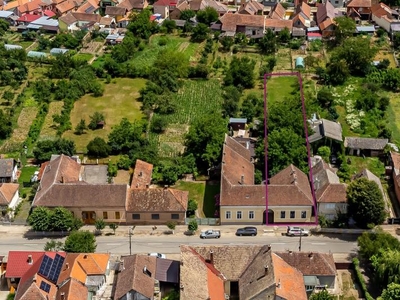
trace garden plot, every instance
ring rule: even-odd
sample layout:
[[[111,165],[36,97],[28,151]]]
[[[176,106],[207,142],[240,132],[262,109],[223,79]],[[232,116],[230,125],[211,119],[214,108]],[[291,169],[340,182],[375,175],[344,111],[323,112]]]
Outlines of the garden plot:
[[[388,59],[390,62],[389,68],[395,68],[397,67],[392,53],[388,51],[384,51],[382,50],[378,52],[374,59],[374,61],[382,61],[384,59]]]
[[[277,59],[276,68],[275,66],[275,71],[290,71],[292,70],[291,51],[290,49],[279,49],[276,57]]]
[[[48,139],[52,139],[56,138],[57,133],[56,124],[54,124],[52,115],[59,115],[61,112],[63,106],[63,102],[62,101],[58,101],[56,102],[51,102],[49,105],[49,110],[48,114],[47,114],[42,128],[39,139],[42,140]]]
[[[99,51],[104,44],[103,42],[99,42],[91,41],[91,42],[87,44],[81,48],[80,53],[95,54]]]
[[[18,119],[17,126],[14,130],[11,137],[3,144],[1,148],[1,152],[5,153],[6,152],[13,152],[9,150],[14,150],[21,147],[23,143],[26,139],[32,122],[36,116],[38,111],[38,107],[24,107],[21,112]]]
[[[159,135],[159,152],[160,156],[165,157],[175,156],[183,153],[185,148],[184,143],[185,136],[189,130],[189,126],[184,124],[171,124],[166,130],[163,134]]]

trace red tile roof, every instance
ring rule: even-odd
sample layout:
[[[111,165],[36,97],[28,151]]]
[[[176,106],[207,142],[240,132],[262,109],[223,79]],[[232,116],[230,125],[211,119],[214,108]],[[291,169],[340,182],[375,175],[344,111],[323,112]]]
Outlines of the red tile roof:
[[[318,33],[311,32],[306,35],[309,37],[322,37],[322,34]]]
[[[0,206],[8,206],[19,188],[19,184],[13,183],[0,183]]]
[[[362,7],[366,8],[370,8],[371,6],[371,0],[351,0],[347,5],[348,8],[360,8]]]
[[[37,272],[41,262],[45,254],[45,251],[10,251],[8,257],[7,265],[7,269],[5,277],[8,278],[21,278],[26,272],[32,268],[32,266],[38,263],[37,270],[31,270],[34,271],[32,275]],[[28,255],[32,255],[32,263],[29,263]]]
[[[45,10],[44,12],[44,16],[45,15],[49,17],[52,17],[56,15],[53,11],[49,10]]]
[[[134,172],[132,178],[131,187],[132,189],[139,188],[145,188],[149,186],[151,182],[152,177],[153,165],[144,161],[137,159],[136,162]]]
[[[17,19],[18,22],[27,22],[29,23],[34,21],[40,18],[42,16],[38,15],[30,14],[26,14],[22,16]]]
[[[269,17],[273,19],[284,19],[286,13],[286,9],[284,8],[280,2],[278,2],[271,10],[269,14]]]

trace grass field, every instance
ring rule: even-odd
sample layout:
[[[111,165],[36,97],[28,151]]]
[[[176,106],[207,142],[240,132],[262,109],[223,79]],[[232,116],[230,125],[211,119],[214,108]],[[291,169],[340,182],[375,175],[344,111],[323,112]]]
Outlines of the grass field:
[[[276,68],[275,66],[275,71],[291,71],[292,69],[292,64],[291,60],[290,49],[279,49],[276,57],[277,59]]]
[[[75,58],[79,60],[89,61],[89,60],[93,58],[94,55],[89,53],[78,53],[74,55],[74,59]]]
[[[137,100],[139,97],[139,90],[144,87],[146,80],[142,79],[117,78],[116,83],[111,83],[105,86],[104,96],[96,98],[90,95],[86,95],[76,102],[71,113],[71,120],[73,130],[81,119],[85,119],[87,125],[90,120],[90,115],[97,111],[105,115],[106,123],[105,128],[93,131],[89,130],[84,135],[75,135],[72,130],[65,132],[63,136],[76,142],[77,152],[86,152],[86,147],[89,141],[96,137],[100,137],[106,139],[111,130],[114,125],[119,124],[122,118],[127,118],[131,121],[142,118],[142,114],[140,110],[140,104]]]
[[[392,141],[397,144],[400,145],[400,120],[398,117],[400,113],[400,98],[397,93],[396,95],[394,93],[390,95],[390,104],[388,108],[387,107],[388,123],[389,129],[391,130],[392,134]]]
[[[46,139],[52,139],[56,137],[57,131],[56,127],[54,126],[53,117],[51,117],[55,114],[60,114],[61,110],[62,110],[63,102],[61,101],[57,101],[55,102],[51,102],[49,105],[49,110],[48,114],[47,114],[42,128],[39,139],[41,140]]]
[[[384,163],[377,158],[368,157],[366,158],[354,156],[348,156],[351,162],[349,165],[351,174],[356,174],[360,172],[364,169],[366,168],[380,178],[381,177],[385,174],[385,168]]]
[[[374,59],[374,61],[382,61],[384,59],[388,59],[390,62],[389,68],[395,68],[397,67],[392,53],[388,51],[384,51],[382,50],[378,52]]]
[[[135,66],[139,68],[143,68],[152,66],[159,52],[165,49],[180,53],[181,59],[192,62],[196,62],[196,53],[199,47],[199,44],[189,42],[189,38],[186,38],[174,36],[168,36],[156,35],[151,38],[149,44],[144,50],[136,53],[132,60]],[[160,40],[165,40],[166,44],[162,46],[158,45]]]
[[[215,201],[214,196],[218,194],[220,188],[219,184],[212,185],[207,183],[203,181],[199,182],[194,182],[178,181],[174,187],[175,188],[181,190],[189,191],[189,199],[192,199],[198,202],[198,210],[200,217],[206,217],[213,218],[215,211]]]
[[[286,97],[290,97],[293,90],[293,86],[297,81],[297,77],[293,76],[287,76],[283,77],[273,77],[267,80],[267,93],[268,91],[267,97],[268,103],[275,102],[283,102]]]

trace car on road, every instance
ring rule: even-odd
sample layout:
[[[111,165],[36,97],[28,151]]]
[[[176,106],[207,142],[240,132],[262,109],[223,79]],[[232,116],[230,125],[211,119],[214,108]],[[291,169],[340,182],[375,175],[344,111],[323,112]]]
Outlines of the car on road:
[[[288,226],[287,231],[287,236],[309,236],[309,231],[303,228],[291,226]]]
[[[201,232],[200,237],[200,238],[204,239],[211,238],[220,238],[221,234],[219,230],[207,230],[203,232]]]
[[[149,253],[148,256],[151,256],[164,259],[166,258],[166,255],[165,254],[157,253]]]
[[[257,228],[255,227],[243,227],[245,228],[241,228],[237,229],[236,234],[238,236],[256,236],[257,234]]]

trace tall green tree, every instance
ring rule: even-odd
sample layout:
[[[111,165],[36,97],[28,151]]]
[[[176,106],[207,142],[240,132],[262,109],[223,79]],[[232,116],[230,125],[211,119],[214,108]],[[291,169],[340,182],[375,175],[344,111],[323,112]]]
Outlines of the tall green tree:
[[[87,146],[88,154],[89,156],[99,158],[103,158],[108,157],[111,151],[111,147],[101,138],[99,137],[95,137],[94,139],[89,142]]]
[[[73,141],[62,138],[54,140],[47,140],[39,141],[33,151],[34,156],[37,161],[42,162],[50,160],[52,154],[63,154],[69,156],[74,155],[76,151],[75,144]]]
[[[390,283],[387,287],[387,288],[383,290],[382,295],[377,299],[380,300],[400,300],[400,284],[396,283]]]
[[[70,211],[63,207],[58,207],[50,211],[50,217],[49,219],[51,230],[56,231],[68,231],[72,229],[74,217]]]
[[[335,40],[337,44],[341,44],[348,38],[354,35],[356,28],[356,24],[354,20],[346,16],[340,16],[342,17],[338,17],[334,18],[335,26],[334,34]]]
[[[238,58],[234,56],[230,64],[225,76],[224,83],[227,86],[234,85],[232,86],[247,88],[253,88],[255,83],[255,78],[254,73],[255,63],[251,58],[245,57]]]
[[[74,253],[94,253],[96,249],[97,245],[96,244],[96,240],[94,234],[88,231],[73,231],[67,238],[65,241],[63,249],[65,252]]]
[[[210,31],[209,27],[205,24],[201,23],[199,24],[193,28],[191,37],[191,41],[194,42],[202,42],[207,39],[208,36]]]
[[[317,292],[312,294],[309,299],[312,300],[334,300],[337,298],[332,295],[326,290],[322,290],[324,291]]]
[[[89,129],[94,130],[98,128],[99,121],[100,122],[105,122],[105,117],[103,113],[97,111],[92,115],[90,117],[90,121],[88,127]]]
[[[0,110],[0,140],[2,140],[7,138],[11,135],[12,131],[12,123],[10,117],[5,114],[1,108]]]
[[[113,127],[111,132],[108,137],[108,143],[111,147],[112,152],[117,153],[127,153],[133,149],[140,148],[144,143],[143,130],[144,132],[144,124],[137,122],[129,122],[127,118],[123,118],[119,124]]]
[[[386,287],[390,283],[395,283],[400,284],[400,251],[396,250],[390,250],[380,249],[379,253],[371,257],[371,261],[374,272],[375,282],[382,288]]]
[[[384,231],[379,227],[373,231],[375,232],[364,232],[358,239],[359,253],[364,260],[369,261],[372,256],[379,253],[380,249],[387,250],[395,250],[400,251],[400,241],[389,233]]]
[[[259,48],[261,53],[264,54],[270,55],[275,53],[277,49],[277,39],[275,34],[269,27],[263,37],[259,40],[258,45]]]
[[[347,189],[348,211],[348,215],[354,219],[358,226],[362,228],[368,228],[369,223],[377,225],[382,224],[386,217],[385,206],[382,194],[377,184],[376,183],[365,178],[360,178],[350,183]]]
[[[204,9],[197,12],[197,16],[196,17],[198,22],[202,23],[208,26],[213,22],[215,22],[217,21],[219,16],[218,13],[215,8],[209,6]]]
[[[236,117],[237,114],[239,110],[239,104],[241,96],[241,91],[236,88],[237,87],[231,86],[229,86],[224,88],[223,95],[223,106],[222,104],[223,110],[223,115],[226,117]]]
[[[139,37],[146,40],[149,39],[150,36],[157,31],[157,23],[154,22],[150,20],[150,17],[152,13],[149,9],[144,9],[143,11],[137,14],[138,13],[132,13],[130,16],[130,20],[129,24],[127,28],[135,35],[133,36]]]
[[[33,211],[28,218],[28,222],[34,231],[48,231],[51,229],[50,218],[50,210],[44,207],[38,207],[33,210]]]
[[[180,15],[180,19],[183,20],[187,21],[194,17],[195,15],[196,17],[196,15],[195,11],[188,9],[184,10],[183,10]]]
[[[222,118],[218,113],[210,114],[202,118],[197,119],[191,127],[185,139],[186,151],[187,154],[192,154],[195,158],[198,169],[204,171],[209,167],[219,162],[221,156],[222,146],[224,135],[227,131],[227,120]]]

